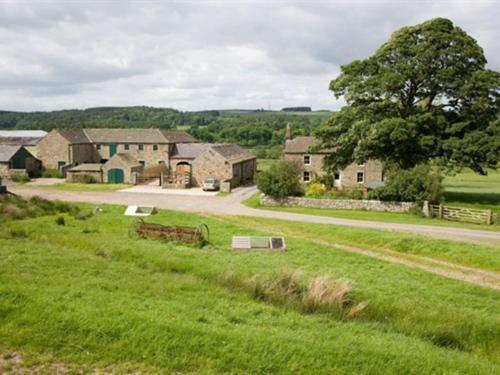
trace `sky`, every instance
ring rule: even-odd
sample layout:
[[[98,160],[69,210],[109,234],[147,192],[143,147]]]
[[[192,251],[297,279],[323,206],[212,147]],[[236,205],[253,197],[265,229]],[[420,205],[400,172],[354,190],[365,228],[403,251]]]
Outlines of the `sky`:
[[[315,109],[338,109],[345,103],[336,99],[328,89],[329,82],[339,74],[341,65],[369,56],[399,28],[437,17],[447,17],[477,40],[484,50],[490,69],[500,70],[500,1],[272,1],[52,1],[0,1],[0,109],[24,111],[49,110],[103,106],[124,106],[141,105],[191,110],[240,108],[245,109],[278,109],[291,106],[309,106]]]

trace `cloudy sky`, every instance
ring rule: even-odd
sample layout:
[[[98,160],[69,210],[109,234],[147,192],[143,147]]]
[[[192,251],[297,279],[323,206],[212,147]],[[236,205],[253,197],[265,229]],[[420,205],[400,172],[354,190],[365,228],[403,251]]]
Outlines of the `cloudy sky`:
[[[29,111],[100,106],[146,105],[191,110],[235,108],[265,108],[278,109],[285,106],[307,105],[317,109],[335,109],[342,105],[328,90],[329,81],[338,74],[340,65],[370,55],[396,29],[435,17],[447,17],[475,38],[484,49],[491,69],[500,70],[500,1],[301,1],[191,1],[134,1],[4,1],[0,0],[0,109]]]

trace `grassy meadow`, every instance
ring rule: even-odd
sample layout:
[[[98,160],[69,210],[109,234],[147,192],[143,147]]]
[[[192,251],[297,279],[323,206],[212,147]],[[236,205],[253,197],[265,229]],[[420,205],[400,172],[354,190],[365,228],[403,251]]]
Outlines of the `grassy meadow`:
[[[500,171],[489,170],[488,176],[482,176],[470,171],[466,171],[445,178],[443,184],[445,189],[444,204],[452,206],[476,208],[481,209],[491,209],[495,214],[500,214]],[[368,220],[387,222],[428,225],[462,227],[466,228],[488,230],[500,230],[500,222],[493,225],[487,225],[440,220],[436,218],[427,218],[408,213],[397,213],[356,210],[327,209],[299,207],[269,207],[261,206],[259,202],[259,193],[243,202],[248,207],[314,215],[336,217],[349,219]],[[265,158],[262,162],[262,170],[267,170],[273,161]],[[259,169],[261,164],[259,159]]]
[[[500,372],[500,301],[497,291],[341,250],[337,244],[354,244],[375,249],[381,247],[405,255],[415,254],[496,271],[500,271],[500,256],[497,248],[426,239],[412,235],[319,225],[315,225],[251,218],[204,216],[163,210],[146,221],[175,225],[209,225],[211,232],[210,243],[201,249],[185,245],[128,237],[128,231],[135,218],[123,217],[124,207],[102,206],[103,212],[78,218],[67,212],[23,220],[2,220],[0,234],[0,353],[20,352],[25,357],[27,370],[41,364],[55,363],[78,371],[141,372],[254,373],[285,372],[314,373],[455,373],[488,374]],[[352,284],[346,303],[368,302],[366,307],[350,320],[328,310],[305,309],[300,292],[311,287],[310,280],[323,276],[333,282]],[[286,252],[231,252],[230,247],[231,236],[285,234],[288,248]],[[81,205],[80,212],[90,212],[92,205]],[[57,217],[64,217],[65,226],[56,224]],[[0,371],[10,371],[7,363]],[[269,298],[271,288],[275,294]]]

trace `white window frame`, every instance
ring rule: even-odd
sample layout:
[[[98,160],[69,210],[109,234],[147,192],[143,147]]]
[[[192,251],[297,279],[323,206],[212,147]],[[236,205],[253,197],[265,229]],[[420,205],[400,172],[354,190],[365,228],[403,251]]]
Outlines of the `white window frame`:
[[[303,182],[306,183],[310,182],[311,180],[311,172],[307,171],[304,171],[303,174]],[[307,180],[306,177],[306,173],[307,175]]]
[[[304,165],[311,165],[311,155],[304,155],[303,160]],[[308,158],[308,162],[306,162],[306,158]]]

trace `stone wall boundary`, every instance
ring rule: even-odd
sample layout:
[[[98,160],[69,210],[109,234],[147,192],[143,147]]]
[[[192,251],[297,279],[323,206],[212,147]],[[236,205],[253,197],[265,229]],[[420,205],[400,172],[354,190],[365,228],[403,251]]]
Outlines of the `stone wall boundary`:
[[[302,197],[288,197],[281,199],[276,199],[261,193],[260,200],[260,204],[263,206],[281,206],[296,207],[319,208],[341,209],[348,210],[360,210],[384,212],[407,213],[414,209],[419,207],[418,204],[411,202],[388,202],[376,200],[358,200],[336,199],[322,199]]]

